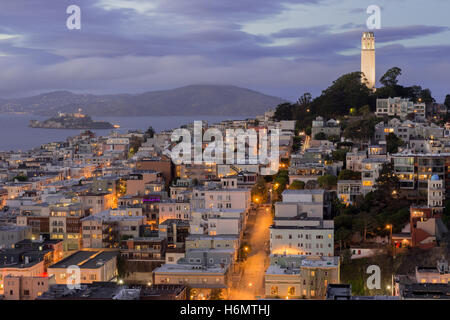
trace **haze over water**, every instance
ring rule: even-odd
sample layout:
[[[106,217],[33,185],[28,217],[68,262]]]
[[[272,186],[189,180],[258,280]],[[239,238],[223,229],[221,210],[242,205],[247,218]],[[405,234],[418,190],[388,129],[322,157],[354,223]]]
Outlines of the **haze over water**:
[[[0,114],[0,151],[20,150],[25,151],[49,142],[65,141],[67,137],[78,135],[82,130],[54,129],[48,129],[32,128],[28,127],[29,120],[33,119],[40,120],[44,120],[47,118],[26,114]],[[101,120],[120,125],[119,132],[126,132],[129,130],[139,130],[146,131],[150,125],[158,132],[179,127],[184,124],[191,123],[196,120],[204,120],[210,123],[216,123],[224,120],[235,119],[244,119],[248,117],[214,116],[191,116],[189,117],[183,116],[151,117],[146,116],[142,117],[93,117],[93,120]],[[98,135],[108,135],[112,130],[92,130]]]

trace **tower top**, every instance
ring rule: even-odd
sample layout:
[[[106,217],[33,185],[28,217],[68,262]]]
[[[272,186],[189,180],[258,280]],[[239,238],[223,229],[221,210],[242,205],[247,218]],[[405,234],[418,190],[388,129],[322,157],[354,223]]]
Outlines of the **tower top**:
[[[374,33],[372,32],[363,32],[362,38],[365,39],[370,38],[374,38]]]

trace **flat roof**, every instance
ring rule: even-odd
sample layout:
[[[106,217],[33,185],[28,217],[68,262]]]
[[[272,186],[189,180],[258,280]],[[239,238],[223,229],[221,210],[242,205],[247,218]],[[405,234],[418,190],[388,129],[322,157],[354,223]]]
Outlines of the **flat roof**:
[[[98,268],[102,266],[96,264],[98,263],[108,261],[117,256],[120,251],[105,251],[96,250],[92,251],[79,251],[60,261],[48,267],[52,269],[59,268],[68,268],[69,266],[76,265],[82,268]]]

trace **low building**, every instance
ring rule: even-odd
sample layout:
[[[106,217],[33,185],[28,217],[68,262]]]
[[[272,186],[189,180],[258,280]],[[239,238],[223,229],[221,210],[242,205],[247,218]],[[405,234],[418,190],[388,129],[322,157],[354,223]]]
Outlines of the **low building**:
[[[363,194],[363,191],[362,184],[361,180],[340,180],[338,181],[337,192],[338,198],[342,203],[347,204],[353,204],[357,197]]]
[[[62,260],[57,263],[50,266],[47,271],[49,275],[54,275],[56,284],[75,284],[77,280],[76,272],[74,278],[72,278],[73,272],[72,270],[80,270],[79,280],[81,284],[87,284],[99,281],[111,281],[118,275],[117,266],[117,257],[120,252],[115,250],[111,251],[89,250],[91,251],[82,250],[75,253]]]
[[[298,255],[271,255],[271,263],[265,274],[265,298],[300,299],[325,299],[328,284],[336,284],[340,282],[340,268],[339,257],[313,257]]]
[[[15,243],[25,239],[31,239],[32,237],[31,227],[29,226],[6,225],[0,225],[0,249],[9,248],[13,248]]]

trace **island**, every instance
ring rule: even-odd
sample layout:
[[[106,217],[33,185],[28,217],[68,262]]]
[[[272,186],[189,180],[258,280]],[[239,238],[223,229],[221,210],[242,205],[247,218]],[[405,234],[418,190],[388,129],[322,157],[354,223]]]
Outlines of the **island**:
[[[118,128],[118,125],[114,125],[108,122],[100,121],[94,121],[90,116],[83,114],[80,111],[76,113],[58,113],[58,116],[50,118],[42,122],[37,120],[30,120],[29,126],[33,128],[62,129],[109,129]]]

